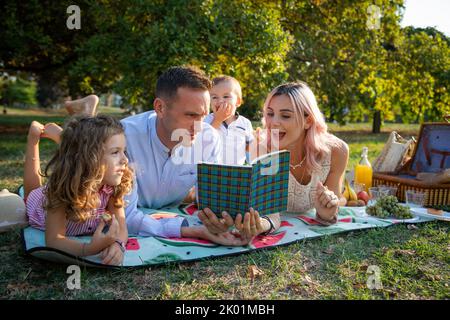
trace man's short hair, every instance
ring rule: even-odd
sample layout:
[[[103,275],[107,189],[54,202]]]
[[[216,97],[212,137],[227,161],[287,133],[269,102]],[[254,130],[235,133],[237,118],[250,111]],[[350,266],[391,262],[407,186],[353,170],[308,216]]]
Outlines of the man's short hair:
[[[168,69],[162,74],[158,78],[156,86],[156,98],[172,99],[176,96],[178,88],[182,87],[187,88],[209,91],[211,89],[212,85],[211,81],[202,70],[194,66],[176,66]]]

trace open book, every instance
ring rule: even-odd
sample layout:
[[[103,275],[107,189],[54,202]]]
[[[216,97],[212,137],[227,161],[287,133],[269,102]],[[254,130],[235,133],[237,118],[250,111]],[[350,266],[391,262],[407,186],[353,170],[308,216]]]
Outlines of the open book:
[[[239,166],[205,163],[199,163],[197,168],[198,182],[198,197],[199,209],[209,208],[220,217],[223,211],[227,211],[233,218],[239,213],[243,215],[252,207],[262,215],[285,211],[287,207],[288,196],[289,166],[290,155],[289,151],[283,150],[264,155],[252,161],[250,165]]]

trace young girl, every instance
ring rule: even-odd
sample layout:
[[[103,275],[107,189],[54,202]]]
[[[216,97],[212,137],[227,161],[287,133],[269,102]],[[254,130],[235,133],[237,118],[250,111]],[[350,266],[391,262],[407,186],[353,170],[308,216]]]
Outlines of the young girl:
[[[109,116],[80,116],[70,119],[66,124],[64,130],[55,124],[43,125],[35,121],[31,125],[29,130],[25,162],[24,187],[27,213],[30,225],[45,232],[46,245],[79,257],[100,254],[104,264],[121,265],[128,235],[125,219],[123,196],[132,189],[132,175],[126,155],[126,143],[123,128],[119,121]],[[39,151],[39,142],[41,137],[49,138],[61,145],[46,167],[44,176],[48,177],[47,185],[41,186]],[[70,239],[69,236],[92,235],[92,239],[88,244]],[[106,223],[102,217],[109,217],[110,212],[110,222]],[[108,223],[109,230],[105,227]]]
[[[101,253],[104,264],[120,265],[123,260],[126,242],[128,238],[123,196],[132,190],[132,173],[128,165],[128,160],[125,155],[126,143],[123,127],[118,120],[107,116],[93,117],[98,99],[90,103],[84,98],[70,103],[76,107],[75,114],[82,114],[86,116],[74,118],[67,123],[64,130],[55,124],[51,123],[44,126],[36,121],[32,123],[29,131],[25,163],[24,187],[27,213],[30,226],[46,231],[46,245],[78,256],[87,256]],[[189,226],[187,221],[183,221],[180,232],[182,237],[203,238],[224,245],[238,246],[245,243],[243,239],[228,232],[217,234],[210,233],[204,226]],[[49,138],[60,144],[60,148],[49,162],[44,175],[49,177],[47,185],[41,186],[39,151],[39,142],[41,137]],[[66,237],[93,234],[91,242],[86,245]],[[101,232],[106,224],[101,217],[104,212],[110,212],[112,216],[108,232]],[[163,225],[163,220],[156,220],[157,224]],[[145,218],[154,220],[150,215]]]
[[[345,205],[345,199],[341,194],[340,188],[342,184],[349,153],[347,144],[333,135],[327,132],[327,126],[319,109],[314,95],[310,88],[302,82],[285,83],[277,87],[268,95],[264,104],[263,123],[267,131],[267,136],[263,137],[268,146],[277,144],[279,150],[285,149],[290,151],[290,168],[287,211],[303,213],[315,208],[317,220],[326,226],[337,222],[338,205]],[[257,211],[251,209],[244,216],[238,215],[234,223],[241,234],[249,239],[260,233],[272,232],[280,227],[280,217],[279,213],[266,216],[261,219]],[[198,215],[205,225],[210,226],[210,231],[215,232],[228,228],[232,222],[228,221],[220,222],[210,210],[205,210]]]
[[[211,101],[211,107],[213,112],[206,116],[204,121],[208,123],[218,131],[221,137],[223,156],[222,163],[233,165],[243,165],[248,158],[249,144],[254,140],[252,124],[249,120],[237,112],[237,108],[241,106],[242,102],[242,92],[240,84],[234,77],[228,76],[220,76],[213,79],[213,86],[210,91]]]

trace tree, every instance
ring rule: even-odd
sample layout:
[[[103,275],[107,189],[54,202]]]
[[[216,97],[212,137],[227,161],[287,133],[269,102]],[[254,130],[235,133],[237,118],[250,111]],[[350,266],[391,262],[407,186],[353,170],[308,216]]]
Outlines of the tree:
[[[149,106],[157,76],[169,66],[183,64],[195,64],[213,76],[219,73],[235,75],[242,83],[246,102],[243,108],[249,117],[255,115],[264,96],[271,87],[286,78],[284,59],[289,47],[289,35],[284,32],[279,23],[280,13],[270,4],[252,1],[199,0],[187,1],[130,0],[126,1],[77,1],[81,9],[81,30],[67,30],[66,25],[66,8],[72,3],[65,1],[56,4],[47,0],[36,0],[25,2],[6,3],[0,14],[0,27],[6,31],[1,34],[0,43],[4,44],[0,50],[0,70],[13,75],[18,72],[28,72],[36,75],[38,82],[38,98],[42,106],[50,104],[60,96],[107,92],[113,90],[122,95],[128,104]]]
[[[286,79],[284,60],[289,48],[290,37],[282,28],[279,22],[280,14],[271,4],[257,3],[253,1],[224,0],[208,1],[193,0],[188,2],[172,1],[99,1],[91,6],[98,32],[87,41],[77,52],[84,58],[77,61],[71,71],[72,78],[78,78],[77,84],[87,90],[94,90],[100,82],[124,97],[129,104],[150,106],[157,77],[167,68],[174,65],[197,65],[210,75],[227,74],[234,76],[242,83],[245,104],[242,109],[247,116],[254,117],[267,93],[273,86]]]
[[[450,82],[450,39],[438,31],[432,28],[422,29],[417,29],[409,27],[404,30],[405,36],[402,51],[400,58],[402,68],[401,72],[404,76],[404,80],[401,84],[401,90],[400,103],[402,112],[405,121],[417,121],[442,119],[444,115],[450,113],[450,94],[448,91],[448,86]]]
[[[4,105],[9,105],[18,104],[22,106],[30,106],[36,104],[36,83],[33,81],[27,80],[19,77],[17,78],[8,79],[3,85],[2,84],[3,88],[1,96],[1,100]]]
[[[70,30],[66,28],[67,8],[73,1],[31,0],[33,1],[8,1],[3,3],[0,15],[0,73],[6,73],[12,76],[19,74],[28,73],[36,76],[38,84],[38,98],[41,106],[47,106],[63,95],[68,95],[68,73],[73,63],[80,58],[77,52],[78,46],[82,46],[85,40],[95,32],[92,24],[87,22],[92,19],[88,5],[90,1],[84,0],[76,1],[82,11],[82,30]],[[70,92],[74,94],[79,93],[80,90]]]
[[[376,1],[339,1],[313,0],[300,2],[287,0],[280,3],[286,15],[283,26],[295,36],[295,42],[293,48],[289,54],[289,74],[291,79],[300,79],[308,82],[315,92],[322,109],[329,120],[344,123],[349,120],[361,120],[364,115],[375,115],[379,112],[389,112],[391,107],[389,103],[395,92],[390,92],[391,85],[388,65],[389,61],[389,53],[387,48],[395,47],[398,38],[400,34],[399,17],[398,13],[402,6],[403,0],[393,1],[384,0]],[[370,8],[374,4],[383,14],[378,28],[372,29],[367,26],[370,18]]]
[[[401,113],[403,121],[417,121],[438,119],[449,110],[449,38],[433,28],[422,29],[400,28],[403,0],[365,0],[359,1],[303,0],[281,0],[268,2],[259,0],[196,0],[188,1],[166,0],[120,0],[78,1],[81,11],[81,30],[67,30],[66,25],[68,0],[54,4],[47,0],[34,0],[25,2],[8,2],[0,13],[0,72],[12,75],[28,72],[36,76],[38,86],[37,95],[41,105],[49,105],[63,95],[83,95],[95,92],[99,94],[113,91],[121,95],[125,104],[150,108],[156,79],[169,66],[190,64],[197,65],[211,75],[228,74],[236,77],[243,84],[244,104],[240,111],[252,118],[260,118],[261,105],[269,90],[286,80],[304,80],[311,86],[327,119],[342,123],[369,118],[373,120],[373,132],[379,132],[383,120],[397,120]]]

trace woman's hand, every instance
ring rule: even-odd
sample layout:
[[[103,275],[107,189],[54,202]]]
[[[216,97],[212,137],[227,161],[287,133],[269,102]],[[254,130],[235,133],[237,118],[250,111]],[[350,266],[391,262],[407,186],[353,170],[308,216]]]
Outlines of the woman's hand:
[[[334,192],[330,190],[319,181],[317,184],[316,189],[315,206],[318,216],[324,220],[331,221],[336,217],[338,210],[339,199]]]
[[[235,224],[231,216],[226,212],[222,212],[222,219],[219,220],[215,214],[208,207],[198,213],[198,217],[202,222],[209,232],[216,234],[222,233],[228,231],[229,228]]]
[[[249,242],[256,236],[265,231],[262,225],[260,217],[258,212],[252,208],[250,208],[250,212],[248,212],[244,215],[244,219],[242,219],[242,215],[238,214],[236,218],[235,223],[236,228],[239,232],[239,234]]]

